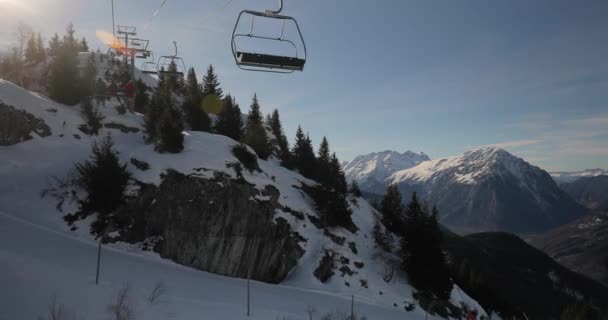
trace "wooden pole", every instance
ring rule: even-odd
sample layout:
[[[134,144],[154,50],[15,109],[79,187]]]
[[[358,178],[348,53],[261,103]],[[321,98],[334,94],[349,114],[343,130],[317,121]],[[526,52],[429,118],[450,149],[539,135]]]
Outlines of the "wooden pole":
[[[100,284],[99,283],[100,264],[101,252],[101,243],[102,245],[101,238],[99,240],[98,246],[97,259],[96,276],[96,285]]]
[[[247,317],[251,316],[250,315],[250,274],[248,274],[247,283]]]

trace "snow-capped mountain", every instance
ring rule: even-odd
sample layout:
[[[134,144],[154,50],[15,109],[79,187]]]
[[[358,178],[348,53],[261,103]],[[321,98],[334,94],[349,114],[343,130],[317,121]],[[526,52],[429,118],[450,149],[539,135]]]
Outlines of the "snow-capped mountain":
[[[556,172],[550,172],[551,176],[559,183],[565,183],[572,182],[581,178],[586,177],[593,177],[603,175],[608,175],[608,170],[597,168],[594,169],[588,169],[580,171],[566,172],[568,171]]]
[[[385,180],[391,175],[396,172],[413,167],[421,163],[430,159],[424,152],[416,153],[408,150],[402,153],[394,151],[387,150],[380,152],[372,153],[358,156],[343,166],[346,177],[348,181],[356,181],[362,190],[373,193],[383,193],[386,188]]]
[[[414,191],[439,209],[441,223],[463,231],[505,231],[526,233],[543,231],[578,218],[584,209],[558,187],[549,174],[540,168],[532,165],[500,148],[490,147],[466,152],[460,156],[423,162],[414,167],[396,172],[385,180],[386,184],[396,183],[402,192],[406,201]]]

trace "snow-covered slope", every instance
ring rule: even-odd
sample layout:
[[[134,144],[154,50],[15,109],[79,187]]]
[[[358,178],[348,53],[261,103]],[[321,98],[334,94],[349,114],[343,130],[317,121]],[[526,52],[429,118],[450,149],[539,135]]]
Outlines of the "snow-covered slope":
[[[430,159],[427,155],[422,152],[418,153],[407,151],[401,153],[394,151],[387,150],[380,152],[367,154],[358,156],[351,161],[343,165],[344,172],[348,181],[356,181],[362,190],[374,193],[381,193],[385,191],[386,186],[384,182],[389,176],[398,171],[410,168]]]
[[[550,172],[551,176],[559,183],[565,183],[572,182],[584,177],[593,177],[603,175],[608,175],[608,170],[597,168],[594,169],[588,169],[580,171],[575,171],[569,172],[565,171],[557,172]]]
[[[546,230],[577,218],[584,210],[559,188],[547,173],[541,169],[532,165],[500,148],[490,147],[466,152],[459,156],[423,162],[415,167],[397,172],[386,179],[386,184],[397,184],[407,200],[410,193],[415,191],[440,209],[440,217],[443,223],[465,231],[497,230],[515,232],[530,232]]]
[[[238,143],[224,136],[200,132],[185,132],[185,150],[178,154],[157,154],[151,145],[143,144],[142,115],[131,113],[122,115],[117,112],[115,99],[101,109],[104,124],[114,123],[140,131],[125,133],[104,127],[98,136],[88,136],[77,128],[84,122],[77,107],[70,107],[55,103],[45,97],[0,80],[0,101],[31,114],[42,120],[50,127],[52,134],[44,138],[38,137],[10,146],[0,147],[0,262],[0,319],[30,319],[45,314],[52,295],[80,316],[89,319],[107,319],[107,306],[119,288],[128,283],[138,319],[237,319],[244,318],[245,281],[215,275],[179,266],[135,245],[116,243],[103,248],[101,286],[94,286],[96,245],[86,226],[91,220],[80,221],[76,231],[71,231],[63,220],[63,214],[75,210],[76,203],[64,203],[64,212],[58,212],[56,199],[41,196],[41,192],[51,186],[54,179],[69,176],[75,163],[88,159],[92,142],[108,133],[112,135],[121,158],[136,179],[144,183],[159,184],[163,173],[170,168],[182,173],[211,178],[216,171],[236,179],[236,174],[226,163],[238,161],[229,150]],[[373,319],[424,319],[425,313],[418,307],[408,313],[403,307],[412,302],[412,290],[401,273],[388,283],[382,279],[385,267],[383,253],[375,247],[371,233],[376,213],[364,199],[351,199],[352,218],[360,231],[353,233],[341,228],[332,229],[331,234],[344,238],[344,245],[337,244],[312,224],[308,216],[317,216],[312,200],[299,189],[303,183],[315,183],[270,161],[259,160],[261,172],[243,171],[243,178],[260,191],[271,185],[280,192],[279,203],[304,214],[304,219],[300,220],[285,212],[277,211],[275,218],[284,218],[296,232],[307,240],[301,244],[305,252],[281,286],[254,282],[252,286],[253,319],[272,319],[276,318],[307,319],[306,309],[308,305],[317,309],[317,317],[326,312],[348,310],[351,295],[355,300],[355,309]],[[342,262],[336,264],[335,275],[325,284],[312,276],[326,250],[332,250]],[[166,302],[151,306],[144,298],[159,279],[167,285]],[[456,306],[462,301],[478,309],[482,308],[455,287],[452,298]],[[150,163],[150,170],[141,171],[129,162],[132,157]],[[351,275],[336,270],[341,266],[348,266],[355,272]],[[357,250],[349,248],[352,242]]]

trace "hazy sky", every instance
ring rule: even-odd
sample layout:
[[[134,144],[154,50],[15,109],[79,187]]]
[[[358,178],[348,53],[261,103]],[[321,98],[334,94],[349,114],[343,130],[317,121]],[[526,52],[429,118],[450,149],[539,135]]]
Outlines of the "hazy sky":
[[[230,36],[238,11],[245,9],[261,10],[277,6],[274,0],[235,0],[201,25],[200,20],[225,0],[169,0],[154,19],[149,19],[163,0],[115,0],[117,24],[138,26],[140,37],[151,39],[151,45],[157,55],[171,53],[171,41],[176,40],[188,66],[194,66],[200,75],[208,64],[216,65],[224,91],[234,94],[243,110],[247,110],[252,94],[257,91],[263,111],[280,110],[290,141],[299,123],[310,133],[316,145],[325,134],[342,160],[349,160],[359,154],[388,149],[422,151],[435,158],[459,154],[471,148],[486,145],[498,145],[548,170],[573,170],[594,167],[608,168],[608,1],[531,1],[527,0],[493,1],[318,0],[286,0],[284,13],[298,18],[309,49],[309,59],[304,72],[285,75],[245,72],[234,65],[230,50]],[[20,19],[48,38],[54,31],[62,32],[69,21],[73,22],[79,35],[87,37],[92,47],[107,50],[95,37],[95,30],[112,31],[110,0],[0,0],[0,44],[4,49],[16,40],[13,31]]]

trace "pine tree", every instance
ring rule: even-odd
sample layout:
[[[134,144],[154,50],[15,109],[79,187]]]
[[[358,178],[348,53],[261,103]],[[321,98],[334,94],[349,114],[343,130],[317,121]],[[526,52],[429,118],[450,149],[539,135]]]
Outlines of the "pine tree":
[[[186,113],[187,120],[190,126],[192,131],[204,131],[208,132],[211,131],[211,120],[202,107],[202,94],[194,68],[190,68],[188,71],[185,87],[186,96],[183,103],[182,108]]]
[[[248,115],[247,120],[247,125],[258,126],[262,126],[263,124],[262,120],[263,118],[260,108],[260,106],[256,94],[254,94]]]
[[[40,33],[37,34],[36,43],[37,52],[36,57],[36,61],[46,61],[47,55],[46,49],[45,49],[42,38]]]
[[[144,120],[144,124],[146,136],[146,142],[157,144],[159,139],[159,135],[157,129],[160,119],[163,114],[165,109],[171,108],[173,105],[173,100],[170,93],[166,88],[159,86],[153,93],[151,100],[146,109]]]
[[[172,60],[169,64],[167,71],[167,73],[165,77],[166,85],[169,89],[170,90],[177,93],[182,91],[183,86],[183,82],[182,77],[179,76],[176,62]]]
[[[96,86],[97,73],[97,69],[95,55],[91,54],[88,58],[86,67],[80,81],[81,92],[80,90],[81,97],[89,97],[94,95]]]
[[[85,118],[89,133],[92,134],[97,135],[99,130],[102,126],[101,122],[104,117],[102,115],[93,105],[90,97],[85,97],[82,102],[81,107],[82,114]]]
[[[61,46],[61,42],[59,37],[57,33],[55,33],[51,39],[49,43],[49,50],[48,55],[51,56],[56,56]]]
[[[348,187],[346,180],[345,175],[343,171],[339,160],[334,152],[330,158],[329,167],[329,175],[331,178],[330,187],[336,192],[341,195],[346,195]]]
[[[91,159],[75,165],[78,173],[78,180],[87,193],[87,197],[80,202],[80,210],[89,214],[97,212],[98,216],[97,220],[92,226],[94,232],[101,233],[111,221],[113,212],[124,202],[124,192],[130,178],[130,174],[127,170],[127,164],[121,164],[117,153],[113,148],[113,141],[109,133],[100,144],[93,142]]]
[[[420,203],[417,198],[416,193],[414,193],[411,201],[408,205],[405,211],[405,216],[401,238],[401,248],[402,268],[406,271],[409,280],[412,285],[419,290],[431,293],[440,299],[449,299],[450,293],[453,286],[445,256],[442,250],[442,234],[437,219],[438,212],[435,207],[430,213],[427,207]]]
[[[135,84],[136,89],[135,93],[134,102],[134,110],[137,112],[144,114],[146,109],[149,102],[149,97],[147,91],[147,85],[140,79],[138,79]]]
[[[317,169],[316,176],[318,180],[322,183],[326,184],[331,183],[334,177],[331,176],[330,169],[330,153],[329,144],[327,138],[324,136],[318,150],[316,169]]]
[[[349,191],[353,196],[357,197],[361,197],[362,195],[362,193],[359,187],[357,182],[354,180],[352,180],[350,186]]]
[[[38,60],[38,51],[36,38],[35,34],[32,34],[30,38],[28,40],[25,51],[25,58],[26,62],[34,62]]]
[[[61,44],[57,49],[55,56],[49,67],[48,87],[50,97],[58,102],[70,105],[75,105],[79,100],[81,96],[79,88],[79,76],[77,49],[75,42],[73,25],[69,24],[68,28]]]
[[[107,87],[105,83],[101,78],[97,78],[97,80],[95,86],[95,90],[96,104],[98,105],[102,104],[105,105],[106,99],[107,94],[108,96]]]
[[[283,165],[288,165],[290,161],[290,155],[289,144],[286,136],[283,129],[278,110],[274,109],[269,119],[269,126],[273,134],[276,138],[276,151],[278,155],[282,161]]]
[[[89,51],[89,47],[87,41],[85,40],[87,39],[83,37],[80,42],[79,45],[79,51],[82,52],[87,52]]]
[[[248,144],[257,154],[262,159],[267,159],[271,153],[271,147],[262,121],[263,117],[261,113],[259,104],[256,95],[254,95],[248,116],[247,123],[243,139],[243,143]]]
[[[222,109],[218,115],[214,128],[217,133],[227,136],[237,141],[241,140],[243,136],[243,123],[240,109],[234,98],[228,94],[223,100],[223,105]]]
[[[302,128],[299,125],[296,134],[295,141],[292,152],[293,166],[296,169],[303,175],[309,178],[314,178],[316,170],[316,159],[310,138],[304,135]]]
[[[206,75],[203,78],[202,88],[203,96],[210,95],[208,94],[213,94],[217,96],[217,98],[221,100],[223,97],[223,92],[220,87],[220,83],[214,69],[213,65],[209,65]]]
[[[380,211],[382,215],[381,221],[385,225],[386,229],[395,234],[400,235],[403,233],[403,219],[404,207],[403,207],[401,194],[396,184],[392,184],[387,187],[386,193],[381,202],[380,207]]]
[[[184,142],[183,131],[184,129],[181,117],[181,113],[174,106],[170,106],[165,108],[160,118],[157,126],[158,142],[156,145],[156,150],[160,152],[178,153],[182,151],[184,147]]]

